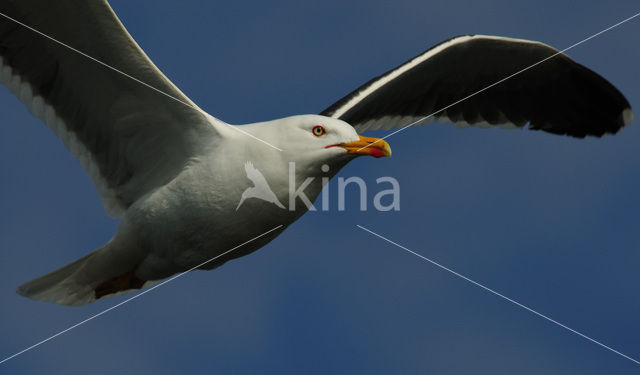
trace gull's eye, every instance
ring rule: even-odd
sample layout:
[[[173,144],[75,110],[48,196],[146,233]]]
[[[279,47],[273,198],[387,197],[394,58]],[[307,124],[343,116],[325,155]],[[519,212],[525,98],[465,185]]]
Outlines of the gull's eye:
[[[315,136],[319,136],[318,137],[323,135],[326,134],[326,131],[324,127],[319,125],[317,125],[312,128],[312,132]]]

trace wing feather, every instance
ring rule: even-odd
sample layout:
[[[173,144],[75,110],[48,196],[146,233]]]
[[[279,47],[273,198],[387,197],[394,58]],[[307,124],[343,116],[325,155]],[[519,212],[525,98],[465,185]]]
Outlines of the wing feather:
[[[524,127],[528,122],[531,129],[577,137],[598,136],[608,133],[615,133],[631,122],[633,117],[629,103],[615,87],[603,78],[550,46],[537,42],[511,38],[477,35],[457,37],[442,43],[384,74],[369,81],[325,110],[320,114],[345,120],[360,131],[403,127],[416,121],[423,125],[433,120],[451,122],[460,127],[478,126]]]
[[[0,69],[2,82],[24,103],[32,114],[42,120],[56,134],[92,177],[108,213],[117,216],[138,198],[156,187],[168,182],[182,169],[189,159],[200,152],[204,142],[216,134],[210,118],[194,104],[158,70],[127,32],[106,1],[60,0],[3,0],[0,5]]]

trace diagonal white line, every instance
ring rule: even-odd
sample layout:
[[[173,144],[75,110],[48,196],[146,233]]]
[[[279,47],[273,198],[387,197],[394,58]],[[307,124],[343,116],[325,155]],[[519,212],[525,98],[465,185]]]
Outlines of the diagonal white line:
[[[388,138],[431,117],[438,113],[469,99],[485,91],[530,69],[554,57],[572,49],[594,38],[619,26],[639,16],[640,16],[640,12],[635,14],[584,39],[548,57],[522,69],[500,80],[477,91],[469,95],[430,114],[412,122],[400,128],[368,145],[361,148],[358,151],[371,146],[380,141]]]
[[[600,342],[549,317],[498,292],[475,281],[422,255],[407,248],[375,232],[360,225],[355,225],[359,228],[416,256],[452,274],[489,292],[530,312],[565,329],[586,339],[604,348],[633,362],[640,365],[640,361],[639,361],[616,350]]]
[[[73,47],[50,36],[32,27],[9,16],[1,12],[0,15],[1,16],[35,33],[44,37],[87,58],[130,79],[169,98],[174,100],[197,111],[201,112],[202,110],[190,103],[184,101],[153,86],[130,75],[116,68],[93,57]],[[241,129],[237,126],[235,126],[219,121],[223,124],[258,141],[275,149],[283,152],[283,150]]]
[[[121,306],[151,291],[176,279],[196,269],[205,265],[210,262],[223,256],[249,243],[270,233],[283,227],[283,225],[281,224],[257,236],[218,255],[183,272],[179,273],[168,279],[145,290],[121,302],[98,313],[65,329],[22,350],[1,360],[0,364],[4,363],[53,339],[104,314]]]

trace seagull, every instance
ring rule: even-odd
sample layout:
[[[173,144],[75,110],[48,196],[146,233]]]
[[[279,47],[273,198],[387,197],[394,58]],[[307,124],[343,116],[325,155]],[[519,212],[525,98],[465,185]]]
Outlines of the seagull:
[[[403,129],[436,121],[467,127],[525,128],[580,138],[616,133],[634,119],[629,103],[611,83],[558,50],[539,42],[497,36],[467,35],[449,39],[362,85],[318,114],[300,115],[252,124],[230,125],[208,114],[187,97],[151,62],[104,0],[3,0],[0,4],[0,81],[55,133],[90,175],[107,213],[121,219],[113,239],[78,260],[20,286],[17,293],[33,299],[68,305],[79,305],[143,288],[157,281],[195,268],[210,270],[230,260],[260,249],[283,231],[270,230],[278,225],[285,229],[309,209],[305,204],[291,205],[290,194],[311,178],[304,191],[311,201],[320,194],[324,183],[357,156],[391,157],[387,141],[358,134],[370,130]],[[256,186],[247,190],[247,176]],[[286,210],[280,202],[290,203]]]
[[[236,212],[247,198],[257,198],[274,204],[283,209],[285,208],[271,189],[262,173],[254,167],[252,163],[248,161],[245,164],[245,170],[248,178],[253,182],[254,186],[246,189],[242,194],[240,201],[236,208]]]

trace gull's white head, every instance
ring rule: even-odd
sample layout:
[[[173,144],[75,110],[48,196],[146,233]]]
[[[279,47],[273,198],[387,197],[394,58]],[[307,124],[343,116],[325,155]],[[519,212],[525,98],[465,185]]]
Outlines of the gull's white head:
[[[326,182],[351,160],[358,156],[367,155],[376,157],[391,156],[390,147],[384,140],[359,136],[352,126],[341,120],[318,115],[300,115],[264,122],[241,126],[241,130],[262,141],[251,140],[239,132],[229,133],[238,141],[225,143],[232,149],[226,155],[225,166],[238,165],[231,170],[244,171],[242,167],[248,160],[262,174],[279,201],[285,202],[290,200],[291,192],[301,187],[311,201],[315,199]],[[305,205],[295,205],[297,216],[307,210]],[[240,181],[246,180],[244,173],[237,172]]]
[[[391,156],[391,150],[387,142],[380,139],[360,136],[351,125],[341,120],[318,115],[298,115],[259,124],[255,129],[259,133],[251,132],[255,135],[281,149],[285,159],[301,163],[337,165],[342,166],[355,157],[365,155],[377,157]]]

